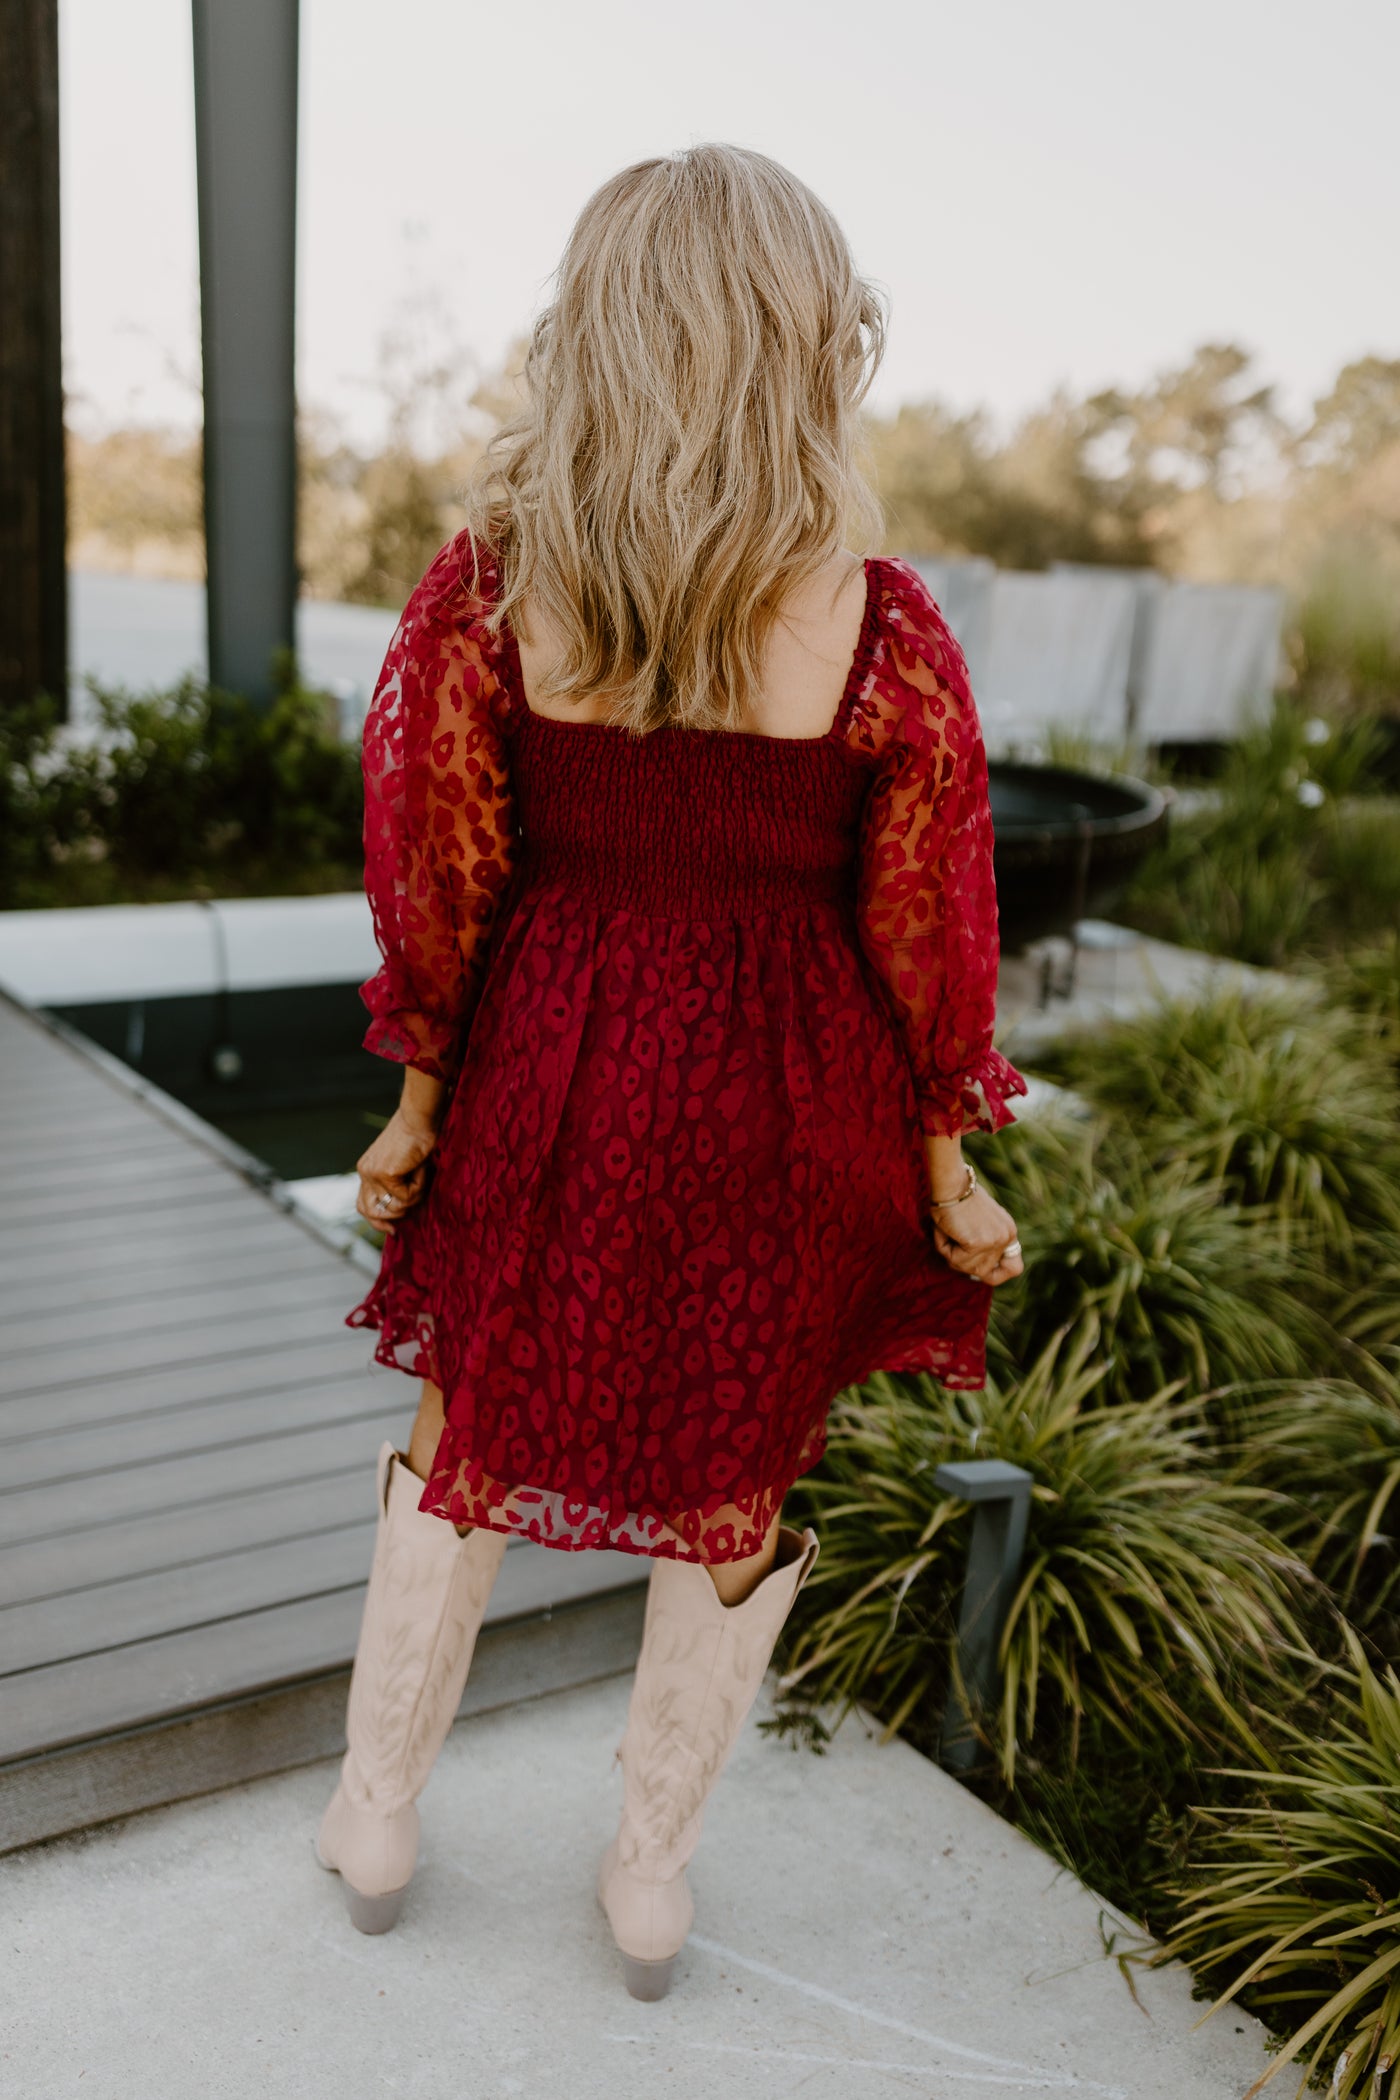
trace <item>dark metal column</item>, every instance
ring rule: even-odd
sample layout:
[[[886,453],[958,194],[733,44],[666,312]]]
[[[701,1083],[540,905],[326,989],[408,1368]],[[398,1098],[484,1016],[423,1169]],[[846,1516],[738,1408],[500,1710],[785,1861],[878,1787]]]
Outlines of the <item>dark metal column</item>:
[[[935,1473],[935,1486],[974,1505],[973,1526],[959,1622],[958,1655],[964,1698],[950,1694],[944,1718],[940,1750],[941,1762],[951,1771],[971,1770],[978,1756],[977,1722],[986,1719],[997,1702],[1000,1683],[998,1647],[1017,1584],[1025,1542],[1033,1477],[1026,1469],[998,1460],[974,1460],[942,1464]]]
[[[295,538],[296,482],[294,365],[298,0],[193,0],[194,56],[204,392],[204,462],[210,676],[215,684],[265,702],[275,689],[275,656],[293,649],[297,584]]]
[[[0,0],[0,707],[25,704],[43,689],[67,709],[66,519],[60,309],[59,134],[57,0]]]

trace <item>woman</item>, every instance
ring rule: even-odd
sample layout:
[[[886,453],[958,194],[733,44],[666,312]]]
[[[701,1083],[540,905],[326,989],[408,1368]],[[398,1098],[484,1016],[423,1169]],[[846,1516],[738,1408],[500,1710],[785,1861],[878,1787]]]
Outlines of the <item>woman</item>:
[[[370,1048],[405,1065],[401,1108],[359,1162],[362,1214],[388,1233],[379,1280],[350,1322],[380,1329],[377,1358],[424,1380],[408,1453],[381,1449],[378,1538],[349,1698],[346,1753],[317,1854],[343,1875],[362,1931],[392,1925],[417,1858],[417,1797],[456,1712],[496,1569],[512,1534],[566,1550],[612,1547],[651,1559],[645,1628],[622,1745],[624,1810],[597,1884],[634,1996],[660,1997],[693,1917],[684,1875],[708,1793],[749,1711],[818,1541],[780,1523],[784,1492],[820,1458],[829,1401],[877,1368],[930,1370],[951,1386],[980,1387],[991,1289],[1022,1271],[1014,1223],[961,1159],[962,1133],[1001,1128],[1026,1084],[991,1044],[998,948],[984,746],[960,651],[913,569],[845,551],[847,531],[873,537],[879,514],[853,466],[855,416],[883,347],[882,313],[829,213],[792,175],[758,154],[710,144],[626,169],[591,198],[574,230],[527,362],[527,406],[491,445],[468,495],[470,525],[433,562],[405,608],[365,731],[367,881],[384,966],[366,987]]]

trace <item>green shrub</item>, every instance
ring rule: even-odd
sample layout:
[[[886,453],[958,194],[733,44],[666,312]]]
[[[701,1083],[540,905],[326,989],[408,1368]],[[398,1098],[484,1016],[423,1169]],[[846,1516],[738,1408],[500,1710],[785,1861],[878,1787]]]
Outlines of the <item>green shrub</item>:
[[[1332,1322],[1338,1332],[1363,1349],[1375,1352],[1400,1350],[1400,1234],[1380,1230],[1372,1236],[1366,1261],[1358,1265],[1361,1273],[1354,1285],[1337,1293],[1331,1312]]]
[[[45,876],[53,850],[58,789],[53,779],[52,755],[59,721],[58,704],[42,694],[27,706],[15,705],[0,708],[0,903],[12,899]]]
[[[1331,1346],[1332,1330],[1316,1308],[1326,1289],[1319,1279],[1300,1290],[1300,1255],[1281,1238],[1270,1215],[1231,1200],[1225,1186],[1189,1161],[1157,1161],[1125,1122],[1101,1114],[1085,1125],[1060,1116],[1039,1115],[1006,1129],[977,1158],[985,1180],[1016,1220],[1027,1254],[1026,1274],[994,1299],[991,1339],[997,1362],[1011,1372],[1035,1359],[1057,1328],[1092,1310],[1100,1325],[1105,1364],[1102,1399],[1143,1399],[1173,1380],[1191,1394],[1227,1380],[1301,1374]]]
[[[1267,1493],[1212,1471],[1204,1407],[1165,1389],[1145,1400],[1104,1404],[1094,1397],[1107,1367],[1095,1359],[1099,1323],[1090,1315],[1051,1341],[1018,1385],[952,1393],[929,1378],[876,1377],[835,1404],[824,1465],[798,1482],[789,1497],[797,1518],[818,1528],[824,1549],[789,1627],[785,1689],[799,1703],[867,1704],[887,1725],[932,1740],[950,1684],[957,1602],[967,1553],[969,1512],[933,1483],[940,1462],[994,1456],[1030,1469],[1034,1483],[1023,1574],[1001,1642],[1003,1685],[998,1711],[984,1723],[1005,1783],[1014,1784],[1022,1756],[1074,1766],[1086,1718],[1107,1738],[1129,1746],[1155,1730],[1186,1744],[1199,1739],[1201,1706],[1224,1700],[1227,1681],[1248,1661],[1262,1669],[1296,1633],[1287,1594],[1288,1561],[1261,1520]]]
[[[1400,2092],[1400,1787],[1400,1680],[1391,1667],[1376,1675],[1352,1634],[1350,1675],[1325,1703],[1293,1719],[1281,1701],[1274,1720],[1273,1753],[1267,1762],[1232,1774],[1247,1795],[1202,1811],[1196,1858],[1181,1879],[1182,1915],[1160,1958],[1185,1957],[1200,1976],[1226,1984],[1216,2010],[1239,1996],[1288,2039],[1271,2069],[1249,2090],[1256,2095],[1290,2063],[1306,2058],[1299,2093],[1311,2075],[1332,2073],[1331,2094],[1395,2100]]]
[[[1164,841],[1146,856],[1113,912],[1116,919],[1163,940],[1263,967],[1280,967],[1314,937],[1321,922],[1324,888],[1311,869],[1311,853],[1306,843],[1294,841],[1277,854],[1260,842],[1258,817],[1243,814],[1238,825],[1212,810],[1174,819]]]
[[[1167,770],[1153,759],[1152,754],[1125,738],[1111,739],[1071,726],[1052,723],[1045,726],[1041,741],[1045,764],[1109,775],[1122,774],[1144,779],[1167,778]]]
[[[1350,803],[1345,809],[1331,812],[1320,841],[1319,874],[1328,891],[1330,922],[1338,938],[1347,941],[1389,931],[1393,939],[1400,922],[1400,800],[1374,799]]]
[[[1042,1069],[1065,1080],[1100,1107],[1130,1120],[1156,1168],[1185,1165],[1197,1176],[1217,1181],[1231,1203],[1268,1210],[1284,1242],[1321,1275],[1323,1261],[1340,1281],[1356,1282],[1370,1261],[1373,1236],[1400,1230],[1400,1094],[1392,1066],[1374,1031],[1349,1011],[1225,985],[1199,999],[1165,999],[1142,1016],[1070,1034],[1040,1059]]]
[[[1319,973],[1325,997],[1332,1006],[1348,1009],[1368,1024],[1394,1064],[1400,1065],[1400,919],[1377,938],[1353,942],[1326,960]]]
[[[90,743],[61,739],[52,713],[33,728],[22,747],[9,729],[4,791],[18,807],[4,866],[6,904],[90,903],[157,896],[215,884],[224,891],[359,885],[362,802],[358,753],[341,739],[324,698],[289,685],[265,711],[190,678],[167,692],[140,695],[93,686],[100,734]]]
[[[1294,643],[1300,692],[1310,701],[1353,715],[1363,711],[1400,718],[1400,619],[1393,537],[1387,549],[1362,535],[1332,543],[1328,556],[1315,567],[1294,614]]]
[[[1279,967],[1301,954],[1326,952],[1360,928],[1384,927],[1392,921],[1395,890],[1395,822],[1390,804],[1358,816],[1357,801],[1379,784],[1383,728],[1370,718],[1340,724],[1312,714],[1294,697],[1279,695],[1268,720],[1228,747],[1209,805],[1175,818],[1164,841],[1143,860],[1114,915],[1143,930],[1187,946],[1269,967]]]
[[[1371,1359],[1367,1385],[1348,1378],[1314,1378],[1300,1383],[1252,1387],[1242,1400],[1239,1476],[1271,1489],[1278,1498],[1272,1525],[1358,1623],[1373,1626],[1381,1613],[1388,1618],[1382,1637],[1393,1646],[1397,1578],[1400,1574],[1400,1374],[1379,1359]]]

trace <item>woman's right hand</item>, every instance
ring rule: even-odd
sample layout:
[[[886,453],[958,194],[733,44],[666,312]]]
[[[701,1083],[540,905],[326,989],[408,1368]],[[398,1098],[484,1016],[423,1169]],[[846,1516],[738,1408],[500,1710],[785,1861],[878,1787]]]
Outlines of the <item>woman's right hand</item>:
[[[401,1106],[356,1163],[361,1182],[356,1205],[358,1214],[387,1233],[422,1196],[426,1185],[427,1160],[437,1141],[438,1130],[431,1122],[408,1115]]]

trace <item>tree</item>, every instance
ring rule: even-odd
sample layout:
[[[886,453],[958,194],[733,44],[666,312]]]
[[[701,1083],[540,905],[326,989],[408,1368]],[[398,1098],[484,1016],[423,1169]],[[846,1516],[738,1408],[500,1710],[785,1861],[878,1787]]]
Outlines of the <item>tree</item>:
[[[1316,402],[1311,425],[1299,441],[1299,453],[1306,463],[1342,473],[1361,472],[1392,446],[1400,443],[1400,360],[1366,356],[1343,367],[1331,391]]]
[[[1091,398],[1086,407],[1104,436],[1116,434],[1123,447],[1127,480],[1136,486],[1143,507],[1165,495],[1204,487],[1220,501],[1238,493],[1252,466],[1277,445],[1283,433],[1271,386],[1252,383],[1252,355],[1235,344],[1200,345],[1186,365],[1163,372],[1147,388],[1131,394],[1111,388]]]

